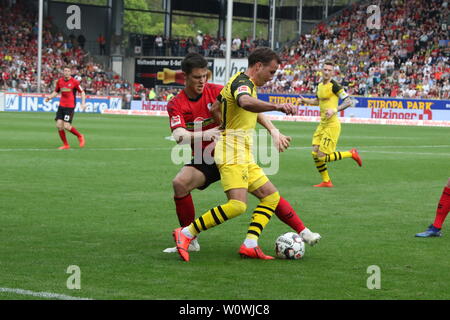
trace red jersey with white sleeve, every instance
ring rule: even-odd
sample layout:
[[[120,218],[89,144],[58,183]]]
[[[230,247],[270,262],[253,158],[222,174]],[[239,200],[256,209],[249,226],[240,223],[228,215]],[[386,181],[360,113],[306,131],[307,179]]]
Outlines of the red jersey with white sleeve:
[[[76,104],[76,92],[84,92],[80,85],[79,81],[71,77],[68,81],[63,77],[57,80],[55,91],[57,92],[61,92],[60,103],[59,105],[62,107],[71,108],[75,108]]]
[[[206,83],[202,94],[195,99],[190,99],[183,90],[170,100],[167,106],[170,122],[170,127],[172,131],[180,127],[192,132],[194,131],[194,127],[198,130],[199,126],[204,131],[218,126],[219,124],[214,121],[210,112],[210,108],[215,101],[223,87],[224,86],[208,83]],[[202,148],[203,149],[213,141],[203,141]]]

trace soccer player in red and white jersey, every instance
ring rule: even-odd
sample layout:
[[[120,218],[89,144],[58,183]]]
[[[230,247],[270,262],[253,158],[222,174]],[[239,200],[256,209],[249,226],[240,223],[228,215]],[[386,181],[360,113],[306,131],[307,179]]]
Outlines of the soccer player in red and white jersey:
[[[66,130],[77,136],[80,147],[84,147],[85,143],[84,135],[78,132],[76,128],[72,126],[72,122],[76,105],[76,93],[77,91],[81,93],[81,110],[86,109],[86,96],[84,91],[81,87],[79,81],[75,79],[71,76],[71,68],[66,66],[63,70],[63,77],[57,80],[54,92],[45,99],[46,103],[61,93],[60,102],[55,118],[58,131],[63,144],[64,145],[58,148],[62,150],[70,148],[64,130]]]
[[[424,238],[433,237],[441,237],[442,235],[441,230],[444,222],[447,216],[450,211],[450,178],[448,178],[447,184],[443,190],[437,206],[435,218],[434,222],[430,225],[426,231],[419,233],[414,236]]]
[[[187,226],[195,220],[195,209],[191,194],[194,189],[204,190],[211,184],[220,180],[220,174],[214,160],[212,153],[214,149],[211,144],[220,133],[219,125],[214,119],[212,113],[215,108],[220,106],[216,100],[223,86],[207,83],[208,73],[207,62],[199,53],[189,53],[182,62],[181,68],[185,76],[185,88],[169,102],[167,106],[172,134],[178,144],[191,144],[193,155],[191,163],[184,165],[172,181],[174,192],[174,198],[177,216],[181,227]],[[275,212],[278,218],[299,233],[306,228],[289,203],[282,196]],[[290,138],[279,133],[273,124],[262,114],[258,114],[258,122],[271,133],[278,151],[282,152],[289,147]],[[189,244],[189,251],[199,251],[200,247],[196,238]],[[193,142],[197,139],[202,140],[202,150],[196,150]],[[177,252],[176,246],[163,250],[168,253]],[[199,125],[201,130],[196,129]]]

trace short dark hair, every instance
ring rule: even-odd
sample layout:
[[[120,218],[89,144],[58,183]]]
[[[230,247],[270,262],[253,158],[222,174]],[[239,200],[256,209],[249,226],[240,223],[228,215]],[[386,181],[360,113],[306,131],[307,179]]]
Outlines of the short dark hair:
[[[198,53],[188,53],[185,57],[181,63],[181,70],[187,74],[190,74],[194,68],[207,68],[208,63],[206,59],[201,55]]]
[[[334,62],[330,60],[326,60],[324,63],[324,65],[329,65],[334,67],[335,65],[335,63]]]
[[[249,67],[253,66],[254,65],[259,62],[260,62],[265,65],[269,64],[272,60],[276,60],[278,64],[281,64],[281,60],[277,53],[275,52],[271,49],[267,47],[258,47],[249,55],[248,59],[248,63]]]

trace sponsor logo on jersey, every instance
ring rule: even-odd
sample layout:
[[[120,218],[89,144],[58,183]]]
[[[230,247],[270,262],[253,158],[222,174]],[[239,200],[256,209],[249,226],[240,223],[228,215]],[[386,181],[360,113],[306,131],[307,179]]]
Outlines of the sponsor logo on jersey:
[[[248,92],[247,93],[251,92],[250,91],[250,88],[247,86],[241,86],[237,89],[238,93]]]
[[[172,116],[171,119],[171,126],[173,127],[177,125],[180,125],[181,123],[181,119],[179,115],[175,116]]]

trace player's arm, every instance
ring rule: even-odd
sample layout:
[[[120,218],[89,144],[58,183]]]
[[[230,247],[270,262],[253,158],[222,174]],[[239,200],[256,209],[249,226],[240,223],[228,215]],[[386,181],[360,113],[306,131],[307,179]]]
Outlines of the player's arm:
[[[59,81],[56,81],[55,88],[53,92],[47,97],[46,97],[44,101],[46,102],[50,101],[58,95],[60,90],[59,83]]]
[[[58,92],[54,91],[54,92],[50,94],[50,95],[46,97],[44,101],[46,102],[50,101],[58,95]]]
[[[78,83],[76,88],[79,93],[80,91],[81,97],[81,104],[80,109],[84,111],[86,108],[86,95],[84,89],[78,84],[80,83]]]
[[[285,151],[289,146],[290,145],[291,137],[287,136],[285,136],[279,132],[279,131],[271,121],[271,120],[262,113],[258,113],[257,122],[267,129],[267,131],[271,134],[275,146],[278,151],[281,152]]]
[[[219,136],[221,131],[217,127],[203,131],[203,130],[191,132],[182,127],[178,127],[171,133],[178,145],[179,144],[190,144],[197,140],[209,141],[216,140]]]
[[[81,105],[80,107],[82,111],[83,109],[83,112],[86,108],[86,95],[84,90],[82,90],[81,93]]]
[[[300,99],[301,103],[309,105],[319,105],[319,100],[316,96],[316,98],[306,98],[302,96],[300,96]]]
[[[346,109],[347,108],[356,104],[356,101],[347,94],[342,86],[340,86],[337,82],[333,81],[333,85],[332,89],[333,93],[343,100],[341,104],[338,106],[336,110],[331,109],[327,109],[326,112],[326,116],[329,118],[335,114]]]
[[[240,107],[248,111],[258,113],[270,111],[279,111],[284,113],[288,115],[296,115],[297,111],[296,107],[289,103],[280,105],[267,102],[257,99],[253,97],[249,94],[244,94],[237,97],[237,101]]]

